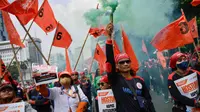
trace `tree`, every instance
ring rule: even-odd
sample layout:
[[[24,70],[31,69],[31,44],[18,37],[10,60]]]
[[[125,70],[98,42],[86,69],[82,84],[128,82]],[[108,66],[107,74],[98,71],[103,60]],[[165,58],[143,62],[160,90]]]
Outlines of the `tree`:
[[[18,80],[19,74],[17,67],[17,63],[14,61],[10,67],[9,66],[8,70],[11,74],[11,75],[14,80]]]

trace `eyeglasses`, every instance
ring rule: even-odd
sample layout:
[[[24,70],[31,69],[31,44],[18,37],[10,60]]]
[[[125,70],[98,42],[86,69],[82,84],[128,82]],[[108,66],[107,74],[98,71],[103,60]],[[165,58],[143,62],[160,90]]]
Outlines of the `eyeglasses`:
[[[123,60],[125,61],[120,61],[117,63],[122,64],[128,63],[126,64],[128,64],[132,61],[130,60]]]
[[[104,83],[98,83],[99,86],[104,86],[106,84]]]

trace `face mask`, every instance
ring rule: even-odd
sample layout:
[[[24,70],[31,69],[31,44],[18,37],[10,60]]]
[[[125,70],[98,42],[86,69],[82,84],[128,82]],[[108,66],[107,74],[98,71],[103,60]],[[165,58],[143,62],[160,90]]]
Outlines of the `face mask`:
[[[188,61],[185,61],[179,64],[177,64],[177,68],[181,69],[182,70],[186,70],[188,67],[188,63],[189,65]]]
[[[71,81],[71,79],[66,77],[60,79],[60,84],[63,85],[70,85]]]

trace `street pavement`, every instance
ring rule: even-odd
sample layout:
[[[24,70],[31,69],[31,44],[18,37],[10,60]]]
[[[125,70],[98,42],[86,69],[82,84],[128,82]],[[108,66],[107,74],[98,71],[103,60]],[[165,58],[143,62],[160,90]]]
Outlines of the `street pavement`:
[[[171,108],[172,110],[172,105],[174,105],[170,102],[166,104],[164,100],[164,96],[160,95],[159,97],[155,92],[151,92],[152,99],[154,106],[156,110],[156,112],[172,112]]]

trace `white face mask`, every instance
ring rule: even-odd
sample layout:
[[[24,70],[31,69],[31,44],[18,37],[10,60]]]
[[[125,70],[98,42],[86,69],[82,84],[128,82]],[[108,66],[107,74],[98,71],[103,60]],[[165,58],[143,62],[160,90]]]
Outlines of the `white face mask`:
[[[71,81],[71,79],[66,77],[60,79],[60,84],[63,85],[70,85]]]

